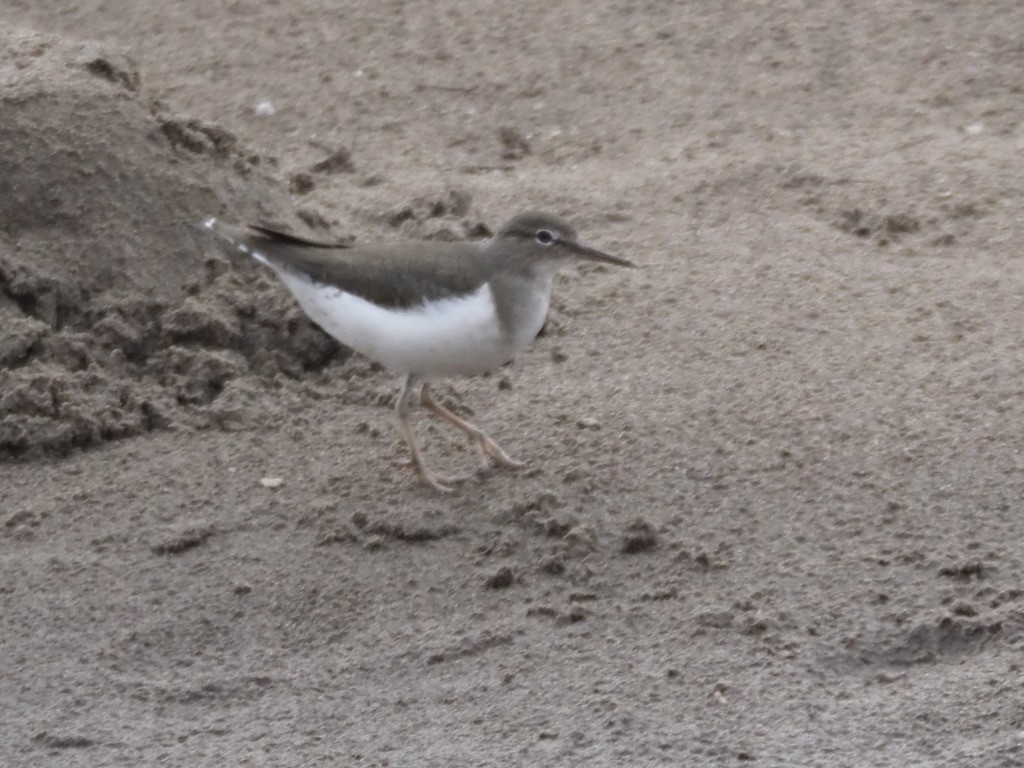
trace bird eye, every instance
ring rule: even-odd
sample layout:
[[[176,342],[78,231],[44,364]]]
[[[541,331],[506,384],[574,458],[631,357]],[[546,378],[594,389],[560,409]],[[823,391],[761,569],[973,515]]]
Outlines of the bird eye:
[[[543,245],[551,245],[555,239],[554,235],[550,230],[542,229],[536,232],[535,237],[537,242]]]

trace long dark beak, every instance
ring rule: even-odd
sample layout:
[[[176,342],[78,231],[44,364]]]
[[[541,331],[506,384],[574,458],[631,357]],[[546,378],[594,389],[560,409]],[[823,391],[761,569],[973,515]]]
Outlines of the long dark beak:
[[[584,260],[610,264],[632,268],[636,268],[635,264],[627,260],[619,258],[577,243],[563,241],[564,246],[574,255]]]

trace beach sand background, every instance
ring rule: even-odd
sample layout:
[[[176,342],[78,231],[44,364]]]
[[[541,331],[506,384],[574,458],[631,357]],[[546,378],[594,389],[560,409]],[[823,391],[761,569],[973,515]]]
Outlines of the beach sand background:
[[[648,766],[1014,766],[1024,764],[1024,271],[1024,6],[1016,2],[611,2],[172,2],[0,0],[0,763],[6,766]],[[444,497],[414,482],[391,411],[398,380],[313,329],[272,277],[227,257],[195,225],[208,216],[272,220],[304,232],[366,240],[478,237],[526,207],[569,216],[588,243],[641,264],[635,272],[581,265],[558,278],[547,332],[509,369],[440,387],[442,397],[531,464],[522,474],[496,473]],[[418,414],[428,456],[441,472],[466,468],[473,455],[452,433]]]

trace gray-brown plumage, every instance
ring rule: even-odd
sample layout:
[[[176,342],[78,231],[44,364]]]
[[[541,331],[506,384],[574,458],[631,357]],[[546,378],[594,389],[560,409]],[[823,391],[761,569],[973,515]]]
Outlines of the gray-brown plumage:
[[[427,379],[448,375],[473,375],[488,371],[513,357],[533,340],[545,317],[554,274],[562,266],[577,258],[631,267],[631,263],[579,244],[574,228],[560,218],[533,211],[515,216],[488,242],[415,241],[363,246],[313,240],[258,225],[231,227],[210,219],[205,225],[246,254],[274,269],[313,320],[344,344],[407,376],[397,407],[399,421],[419,475],[435,489],[448,490],[424,465],[407,417],[414,387],[422,382],[421,400],[427,408],[467,434],[476,446],[483,466],[522,467],[480,430],[441,406],[431,397]]]

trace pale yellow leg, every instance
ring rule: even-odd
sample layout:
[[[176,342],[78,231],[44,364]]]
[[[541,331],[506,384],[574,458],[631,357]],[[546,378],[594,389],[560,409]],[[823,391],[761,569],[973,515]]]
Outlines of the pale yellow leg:
[[[409,413],[411,401],[418,380],[415,375],[408,375],[396,404],[396,412],[401,431],[410,451],[413,469],[421,480],[432,488],[440,492],[451,492],[453,489],[436,476],[426,465],[409,421]]]
[[[520,469],[526,466],[525,462],[520,462],[508,456],[502,448],[482,430],[453,413],[434,400],[428,383],[424,383],[421,392],[421,402],[428,409],[467,435],[476,447],[483,467],[488,468],[495,466],[510,469]]]

